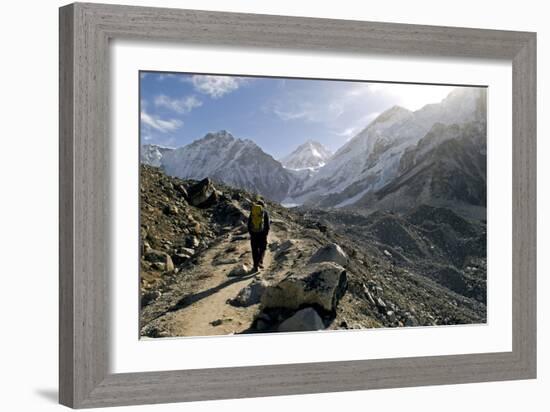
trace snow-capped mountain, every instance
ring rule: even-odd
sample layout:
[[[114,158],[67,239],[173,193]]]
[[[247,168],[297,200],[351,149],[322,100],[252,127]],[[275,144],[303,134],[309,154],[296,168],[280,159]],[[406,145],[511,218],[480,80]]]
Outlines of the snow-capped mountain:
[[[396,178],[400,172],[399,167],[401,158],[407,149],[416,145],[431,129],[436,122],[444,125],[461,124],[479,120],[485,117],[483,110],[486,104],[486,93],[484,89],[474,88],[456,88],[440,103],[427,105],[414,112],[395,105],[380,115],[358,134],[336,152],[326,165],[304,183],[284,201],[288,203],[308,203],[323,207],[340,207],[352,205],[369,192],[378,190]]]
[[[320,143],[309,139],[308,141],[300,145],[292,153],[279,160],[285,168],[295,170],[312,169],[317,169],[325,165],[327,161],[332,155],[333,153]]]
[[[188,145],[177,149],[168,149],[153,145],[143,145],[141,156],[143,163],[162,167],[167,174],[184,178],[200,179],[209,177],[235,187],[259,193],[272,200],[293,205],[303,204],[322,208],[345,207],[376,208],[373,204],[377,202],[384,208],[415,203],[437,197],[440,201],[455,200],[482,207],[485,194],[481,189],[485,178],[486,116],[486,90],[478,88],[457,88],[438,104],[430,104],[414,112],[398,106],[387,109],[333,155],[317,142],[307,141],[279,162],[250,140],[237,139],[226,131],[210,133]],[[452,150],[457,150],[454,161]]]
[[[172,148],[163,147],[158,145],[150,144],[146,144],[141,147],[140,158],[141,163],[156,167],[160,167],[162,165],[162,161],[164,154],[173,150]]]
[[[261,194],[272,200],[281,201],[285,198],[294,180],[293,175],[271,156],[262,151],[260,147],[250,140],[235,139],[228,131],[220,131],[215,133],[209,133],[205,136],[183,147],[174,150],[165,154],[162,160],[162,166],[167,174],[183,178],[201,179],[208,177],[232,186]]]
[[[481,211],[483,216],[486,205],[486,120],[476,120],[468,123],[447,125],[436,123],[428,133],[414,146],[407,149],[400,160],[398,176],[380,189],[367,194],[354,203],[354,207],[402,211],[423,204],[441,207],[449,207],[474,216]]]

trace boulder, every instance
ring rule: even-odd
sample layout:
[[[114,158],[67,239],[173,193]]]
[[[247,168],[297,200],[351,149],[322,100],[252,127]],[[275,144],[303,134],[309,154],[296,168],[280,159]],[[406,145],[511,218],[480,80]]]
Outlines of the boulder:
[[[235,234],[240,235],[248,233],[248,229],[247,224],[243,223],[242,224],[238,226],[236,230],[234,232]]]
[[[182,264],[188,260],[190,256],[186,254],[181,253],[177,253],[173,255],[172,256],[172,260],[175,265],[179,265]]]
[[[174,264],[170,256],[166,254],[165,269],[168,272],[173,272],[175,268]]]
[[[386,308],[386,304],[379,296],[376,301],[377,306],[381,309],[385,309]]]
[[[309,307],[298,311],[293,315],[289,318],[283,321],[278,327],[279,332],[313,331],[320,330],[326,328],[321,318],[317,312],[313,308]]]
[[[164,206],[164,213],[167,215],[178,215],[179,211],[179,210],[176,205],[171,204]]]
[[[293,239],[289,239],[284,242],[278,245],[274,257],[274,259],[280,261],[287,258],[288,252],[289,254],[292,250],[297,248],[297,241]]]
[[[164,252],[153,249],[149,249],[145,252],[144,257],[144,259],[149,262],[154,263],[165,263],[167,254]]]
[[[156,269],[164,271],[168,271],[170,272],[174,270],[174,264],[171,258],[167,253],[153,249],[150,249],[144,256],[144,260],[149,262],[153,264]]]
[[[345,267],[348,262],[348,258],[346,254],[338,244],[334,243],[330,243],[317,250],[317,252],[311,257],[309,261],[310,263],[329,262],[333,262]]]
[[[267,322],[261,319],[260,319],[256,321],[256,330],[261,331],[265,331],[269,329],[271,325]]]
[[[243,276],[248,274],[250,270],[250,269],[247,265],[243,264],[242,264],[235,267],[229,272],[227,276],[230,277]]]
[[[159,298],[161,295],[160,291],[156,290],[152,290],[154,291],[149,291],[142,293],[141,297],[140,304],[142,308],[148,305],[153,301]]]
[[[152,265],[153,268],[160,271],[164,272],[166,269],[166,264],[161,262],[154,262]]]
[[[289,272],[285,278],[278,283],[268,287],[262,296],[261,303],[262,309],[281,308],[293,310],[297,310],[305,306],[316,306],[328,312],[334,312],[339,300],[345,292],[347,287],[347,279],[346,272],[342,266],[332,262],[323,262],[321,263],[311,264],[297,270]]]
[[[190,231],[196,235],[201,235],[202,233],[202,227],[200,223],[196,222],[190,226],[189,227]]]
[[[193,256],[195,253],[195,249],[191,248],[184,247],[180,247],[178,250],[179,253],[182,254],[186,255],[189,257]]]
[[[372,305],[376,305],[376,303],[374,299],[367,286],[363,284],[363,290],[364,294],[367,299]]]
[[[145,227],[141,226],[140,229],[140,239],[146,239],[148,234],[147,229]]]
[[[147,241],[144,241],[142,245],[142,257],[153,250],[150,245]]]
[[[185,245],[189,248],[195,248],[199,246],[200,242],[200,241],[196,236],[192,235],[190,236],[188,236],[185,240]]]
[[[233,201],[229,201],[225,202],[219,202],[217,209],[217,219],[220,224],[235,226],[239,226],[239,231],[241,234],[247,232],[247,228],[246,223],[248,219],[248,214],[237,202]]]
[[[188,193],[186,189],[183,185],[179,184],[181,185],[177,185],[175,188],[183,198],[187,199],[188,197]]]
[[[241,307],[247,307],[255,304],[260,303],[261,297],[268,285],[268,283],[264,281],[260,280],[255,280],[238,292],[237,296],[233,299],[229,300],[229,303],[234,306]]]
[[[216,199],[214,199],[216,196],[216,190],[212,182],[209,178],[205,178],[196,184],[188,188],[187,192],[188,194],[188,200],[191,205],[198,207],[207,207],[214,203]]]
[[[269,243],[268,247],[271,252],[272,252],[278,249],[280,245],[280,242],[278,241],[274,241],[270,243]]]
[[[287,250],[296,246],[297,242],[293,239],[289,239],[282,243],[283,244],[278,245],[278,250],[282,252]]]
[[[405,326],[412,327],[419,326],[419,323],[417,319],[413,316],[409,314],[406,318],[405,325]]]

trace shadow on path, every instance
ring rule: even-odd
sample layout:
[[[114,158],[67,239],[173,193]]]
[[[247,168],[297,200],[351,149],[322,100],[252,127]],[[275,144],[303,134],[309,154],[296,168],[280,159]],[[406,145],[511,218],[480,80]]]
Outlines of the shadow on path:
[[[185,296],[172,307],[165,312],[167,313],[174,312],[187,307],[203,299],[208,297],[233,284],[239,282],[253,278],[258,272],[254,272],[244,276],[238,276],[227,280],[216,286],[206,290],[193,294]]]

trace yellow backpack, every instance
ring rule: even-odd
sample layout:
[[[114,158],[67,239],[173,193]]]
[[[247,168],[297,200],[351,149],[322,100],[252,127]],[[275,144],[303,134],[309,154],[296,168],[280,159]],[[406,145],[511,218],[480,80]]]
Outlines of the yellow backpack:
[[[251,222],[251,230],[254,232],[262,232],[264,227],[264,211],[262,206],[258,204],[253,204],[251,210],[251,216],[250,214]]]

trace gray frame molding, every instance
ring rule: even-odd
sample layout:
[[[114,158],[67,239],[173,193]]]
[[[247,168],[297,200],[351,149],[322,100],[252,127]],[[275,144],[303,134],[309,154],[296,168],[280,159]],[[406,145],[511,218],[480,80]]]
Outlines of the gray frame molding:
[[[77,3],[60,8],[60,309],[59,313],[60,403],[75,408],[295,394],[536,378],[536,39],[535,33],[262,15]],[[108,133],[109,83],[109,40],[114,38],[135,39],[302,50],[320,50],[362,53],[409,54],[435,56],[494,58],[511,61],[513,65],[513,346],[512,352],[390,359],[122,374],[110,374],[107,321],[108,295],[108,197],[109,155]]]

